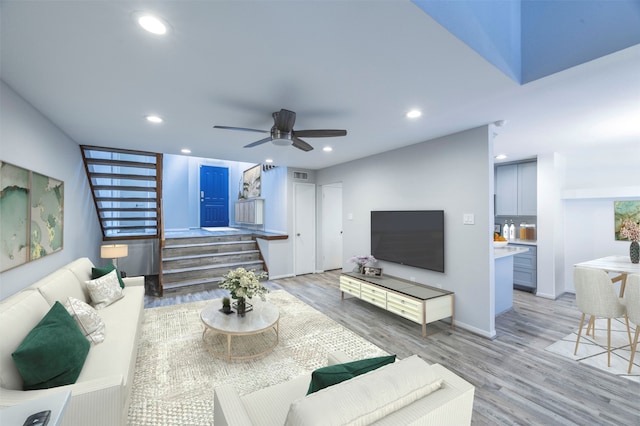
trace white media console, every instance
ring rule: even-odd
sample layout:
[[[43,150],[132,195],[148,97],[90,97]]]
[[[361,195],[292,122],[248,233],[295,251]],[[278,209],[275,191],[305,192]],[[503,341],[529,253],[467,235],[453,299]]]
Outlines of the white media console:
[[[354,273],[342,273],[340,277],[340,284],[341,296],[343,300],[346,293],[400,316],[422,325],[422,336],[426,337],[426,324],[450,317],[451,327],[454,328],[454,293],[391,276],[376,277]]]

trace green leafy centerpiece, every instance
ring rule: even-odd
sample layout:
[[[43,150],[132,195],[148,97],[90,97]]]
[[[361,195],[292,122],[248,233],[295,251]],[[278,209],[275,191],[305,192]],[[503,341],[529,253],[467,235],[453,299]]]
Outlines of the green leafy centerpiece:
[[[260,279],[267,277],[267,274],[263,272],[257,274],[253,271],[248,271],[243,268],[238,268],[231,271],[224,276],[224,280],[219,285],[219,287],[230,291],[232,299],[236,300],[234,306],[240,316],[244,316],[247,310],[251,310],[251,305],[247,308],[246,298],[250,299],[258,295],[263,301],[267,300],[265,295],[270,291],[260,283]]]

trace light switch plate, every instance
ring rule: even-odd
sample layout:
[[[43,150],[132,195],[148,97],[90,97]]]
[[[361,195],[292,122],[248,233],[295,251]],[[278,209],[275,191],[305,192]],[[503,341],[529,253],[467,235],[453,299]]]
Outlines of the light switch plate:
[[[468,225],[474,225],[475,223],[475,221],[474,214],[470,213],[466,213],[464,214],[463,215],[463,224]]]

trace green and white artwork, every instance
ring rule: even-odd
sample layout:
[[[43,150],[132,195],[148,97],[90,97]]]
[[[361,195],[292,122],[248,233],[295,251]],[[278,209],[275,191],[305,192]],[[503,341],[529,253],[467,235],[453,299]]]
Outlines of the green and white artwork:
[[[0,161],[0,272],[26,263],[29,258],[28,234],[29,200],[29,171],[25,169]]]
[[[626,239],[620,237],[620,228],[623,222],[628,219],[636,223],[640,223],[640,200],[632,200],[630,201],[614,201],[614,226],[615,240],[618,241],[622,240],[627,241]]]
[[[31,260],[37,259],[51,253],[61,250],[63,245],[63,184],[61,181],[33,172],[31,186],[31,227],[30,231],[31,243]]]
[[[62,181],[4,162],[0,162],[0,272],[7,270],[63,249],[63,221],[64,185]]]

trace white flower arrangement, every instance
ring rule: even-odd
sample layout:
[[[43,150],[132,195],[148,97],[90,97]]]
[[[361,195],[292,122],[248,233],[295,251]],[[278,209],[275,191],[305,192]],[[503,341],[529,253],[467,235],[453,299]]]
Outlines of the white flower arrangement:
[[[264,272],[257,274],[253,271],[248,271],[243,268],[237,268],[224,276],[224,280],[219,285],[219,287],[230,291],[232,299],[246,298],[250,299],[255,296],[259,296],[264,302],[266,299],[265,295],[270,290],[263,286],[259,280],[268,276]]]

